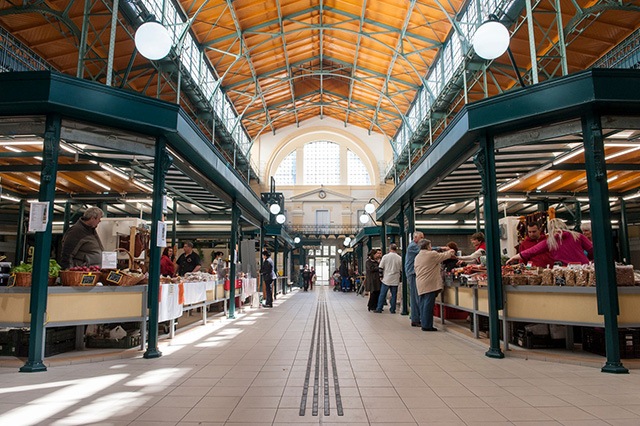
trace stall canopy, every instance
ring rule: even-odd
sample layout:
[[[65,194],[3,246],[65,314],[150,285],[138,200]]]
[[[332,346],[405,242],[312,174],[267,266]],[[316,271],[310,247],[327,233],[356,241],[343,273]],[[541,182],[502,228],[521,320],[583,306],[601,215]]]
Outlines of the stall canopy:
[[[101,203],[110,216],[134,216],[150,212],[155,143],[156,137],[165,137],[174,162],[165,177],[169,211],[178,210],[181,220],[195,219],[217,221],[230,230],[231,204],[235,199],[246,222],[259,227],[262,222],[269,219],[269,213],[254,192],[184,112],[177,105],[52,72],[0,73],[0,142],[11,151],[0,154],[0,168],[2,189],[1,220],[14,223],[19,200],[37,199],[40,177],[43,133],[46,113],[58,113],[62,116],[61,147],[54,213],[63,214],[67,201],[76,204]]]
[[[577,207],[588,216],[588,200],[581,117],[587,111],[593,110],[603,114],[602,122],[612,215],[620,212],[620,199],[625,200],[629,220],[640,220],[640,156],[640,70],[608,70],[594,69],[511,92],[465,106],[407,176],[390,194],[376,211],[377,220],[394,221],[400,210],[415,201],[416,219],[458,219],[460,224],[475,217],[475,199],[482,201],[480,176],[472,158],[478,149],[478,137],[485,131],[494,135],[496,152],[496,175],[500,211],[510,215],[523,215],[539,210],[541,203],[557,207],[558,211],[574,214]]]

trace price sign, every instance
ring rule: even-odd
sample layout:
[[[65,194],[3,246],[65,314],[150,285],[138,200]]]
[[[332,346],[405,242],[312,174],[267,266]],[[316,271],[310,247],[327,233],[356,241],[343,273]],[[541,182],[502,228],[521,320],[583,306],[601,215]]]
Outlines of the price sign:
[[[106,279],[106,281],[119,285],[124,275],[117,272],[113,271],[109,273]]]
[[[88,273],[90,274],[84,274],[82,277],[81,281],[81,285],[93,285],[95,280],[95,275]]]
[[[15,281],[16,277],[13,273],[13,275],[10,275],[8,281],[7,286],[9,286],[10,287],[15,285]]]

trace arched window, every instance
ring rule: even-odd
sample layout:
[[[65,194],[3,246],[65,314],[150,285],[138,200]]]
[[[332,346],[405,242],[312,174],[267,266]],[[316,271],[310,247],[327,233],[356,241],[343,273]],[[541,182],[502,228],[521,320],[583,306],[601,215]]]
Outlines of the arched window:
[[[364,164],[359,156],[351,151],[352,150],[347,150],[347,167],[348,185],[371,185],[371,180],[368,172]]]
[[[325,141],[318,141],[306,144],[303,149],[304,157],[303,184],[308,185],[317,185],[321,184],[328,185],[340,185],[340,146],[336,143]]]
[[[293,150],[280,162],[273,176],[277,185],[295,185],[299,174],[302,185],[371,185],[371,177],[362,159],[354,152],[341,146],[337,143],[323,140],[306,143],[301,150]],[[297,169],[297,151],[302,155],[302,170]],[[341,171],[341,163],[347,168]],[[346,154],[346,159],[340,158]]]
[[[287,155],[280,164],[274,176],[275,181],[277,185],[295,185],[296,181],[296,151],[292,151],[289,155]]]

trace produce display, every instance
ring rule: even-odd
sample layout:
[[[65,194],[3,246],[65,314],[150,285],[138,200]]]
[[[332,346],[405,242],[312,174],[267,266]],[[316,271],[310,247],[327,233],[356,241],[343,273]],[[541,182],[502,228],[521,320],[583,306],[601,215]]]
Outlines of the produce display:
[[[82,272],[87,272],[87,273],[91,272],[96,273],[101,271],[101,267],[95,265],[93,266],[78,266],[72,267],[67,270],[71,271]]]
[[[566,267],[556,266],[551,269],[527,266],[523,264],[502,266],[502,284],[516,286],[531,285],[554,286],[596,286],[596,281],[594,265],[571,265]],[[480,265],[468,265],[463,268],[454,268],[450,274],[452,279],[456,279],[464,284],[475,285],[484,285],[487,279],[486,268]],[[632,265],[616,265],[616,281],[618,286],[629,286],[640,285],[640,272],[635,272]],[[452,282],[448,274],[445,278],[445,282]]]
[[[183,282],[202,282],[215,281],[217,280],[217,276],[204,272],[190,272],[186,273],[182,279]]]

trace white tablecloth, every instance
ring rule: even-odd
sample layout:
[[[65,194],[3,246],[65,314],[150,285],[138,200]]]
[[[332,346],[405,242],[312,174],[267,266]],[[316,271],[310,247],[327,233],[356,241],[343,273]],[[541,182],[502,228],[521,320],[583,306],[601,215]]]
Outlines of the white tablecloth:
[[[182,305],[178,303],[179,295],[179,284],[160,284],[160,293],[159,314],[158,323],[176,318],[179,318],[182,314]]]
[[[207,282],[184,282],[184,305],[194,304],[202,302],[206,300]]]
[[[248,279],[244,278],[246,279],[242,279],[242,292],[246,295],[250,295],[256,292],[257,292],[257,280],[256,278],[252,278]]]

